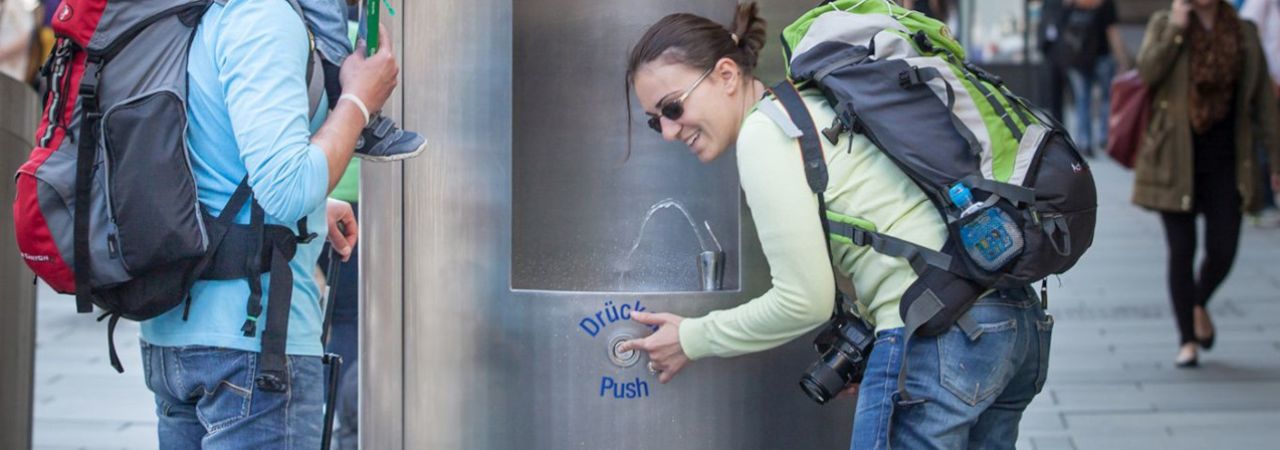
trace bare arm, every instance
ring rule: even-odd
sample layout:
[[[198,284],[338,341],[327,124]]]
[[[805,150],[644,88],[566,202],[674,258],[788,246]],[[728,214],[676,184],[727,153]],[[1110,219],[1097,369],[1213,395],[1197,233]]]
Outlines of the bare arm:
[[[0,59],[5,59],[10,58],[16,55],[22,55],[30,50],[31,38],[31,33],[26,33],[17,39],[7,44],[0,47]]]

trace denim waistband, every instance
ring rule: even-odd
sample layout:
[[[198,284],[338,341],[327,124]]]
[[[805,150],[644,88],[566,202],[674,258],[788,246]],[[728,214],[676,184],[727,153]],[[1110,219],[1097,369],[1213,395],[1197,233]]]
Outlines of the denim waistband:
[[[979,299],[975,304],[999,305],[1023,308],[1037,307],[1041,304],[1039,296],[1035,292],[1034,288],[1030,286],[1024,286],[1022,287],[991,291]]]

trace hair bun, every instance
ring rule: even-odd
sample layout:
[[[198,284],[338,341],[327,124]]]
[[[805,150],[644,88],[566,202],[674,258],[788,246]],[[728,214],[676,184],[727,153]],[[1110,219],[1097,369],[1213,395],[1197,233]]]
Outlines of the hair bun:
[[[766,42],[766,21],[761,17],[757,3],[753,1],[737,5],[733,21],[729,28],[730,33],[737,47],[744,55],[744,59],[753,69],[757,64],[759,55]]]

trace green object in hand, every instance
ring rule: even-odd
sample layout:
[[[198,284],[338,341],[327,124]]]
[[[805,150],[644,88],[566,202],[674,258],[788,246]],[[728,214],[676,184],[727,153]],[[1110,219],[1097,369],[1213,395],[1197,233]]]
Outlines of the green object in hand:
[[[381,5],[379,0],[365,0],[366,34],[365,38],[366,42],[367,56],[371,56],[376,53],[379,45],[379,18]]]

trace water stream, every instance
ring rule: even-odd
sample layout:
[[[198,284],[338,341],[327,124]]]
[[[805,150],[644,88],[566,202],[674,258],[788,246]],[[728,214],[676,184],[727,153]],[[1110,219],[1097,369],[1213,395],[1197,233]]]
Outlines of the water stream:
[[[620,269],[619,288],[625,290],[627,276],[632,270],[631,261],[633,256],[643,242],[644,234],[648,224],[655,214],[664,209],[674,209],[680,212],[687,221],[691,231],[697,239],[700,247],[700,251],[707,251],[712,250],[721,251],[720,244],[712,232],[708,221],[703,221],[714,247],[709,247],[706,239],[700,231],[691,215],[681,202],[672,198],[666,198],[652,205],[645,215],[635,241],[622,262]]]

